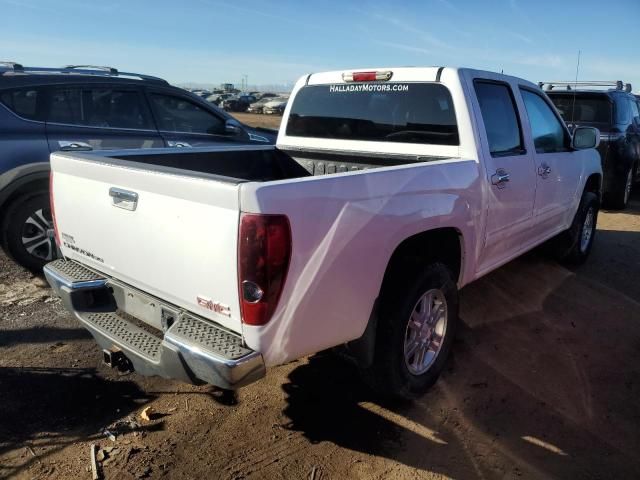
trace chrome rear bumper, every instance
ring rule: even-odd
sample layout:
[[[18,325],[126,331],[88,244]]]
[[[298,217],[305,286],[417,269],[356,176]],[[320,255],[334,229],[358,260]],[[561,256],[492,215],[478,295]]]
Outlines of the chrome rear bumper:
[[[193,383],[208,383],[227,389],[235,389],[258,380],[266,374],[262,355],[245,347],[240,336],[210,321],[183,310],[154,297],[154,307],[162,316],[162,325],[153,325],[146,319],[125,310],[122,299],[125,295],[149,299],[149,295],[90,269],[75,261],[56,260],[45,266],[44,273],[53,290],[61,297],[64,305],[90,332],[101,347],[108,350],[115,348],[121,350],[130,361],[137,372],[144,375],[157,375]]]

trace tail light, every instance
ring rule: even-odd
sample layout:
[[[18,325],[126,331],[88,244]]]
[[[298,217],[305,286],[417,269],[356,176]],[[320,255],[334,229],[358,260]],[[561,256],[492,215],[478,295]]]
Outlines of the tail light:
[[[285,283],[291,256],[291,234],[290,225],[287,217],[283,215],[267,215],[242,213],[240,222],[238,252],[239,272],[239,286],[242,320],[246,325],[264,325],[269,322],[276,308]]]
[[[59,248],[61,244],[59,234],[59,230],[57,226],[56,215],[55,217],[54,197],[53,182],[54,174],[52,170],[50,173],[49,184],[50,208],[52,219],[53,226],[54,230],[54,234],[55,242]]]

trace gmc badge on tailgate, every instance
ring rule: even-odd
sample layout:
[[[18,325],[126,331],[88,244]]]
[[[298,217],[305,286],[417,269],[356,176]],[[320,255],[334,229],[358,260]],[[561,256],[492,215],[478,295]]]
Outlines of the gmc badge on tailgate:
[[[230,307],[213,300],[205,298],[201,296],[197,296],[197,301],[198,305],[214,312],[225,316],[230,317],[231,315]]]

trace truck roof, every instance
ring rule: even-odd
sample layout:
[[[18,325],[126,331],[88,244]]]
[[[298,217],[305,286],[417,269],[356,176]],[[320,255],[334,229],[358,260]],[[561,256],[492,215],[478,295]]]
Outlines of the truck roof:
[[[515,80],[519,83],[534,88],[539,89],[537,85],[521,78],[511,76],[501,73],[462,67],[442,66],[407,66],[403,67],[389,67],[359,68],[313,73],[306,76],[306,84],[309,85],[339,83],[344,83],[343,74],[355,72],[392,72],[391,81],[419,82],[429,81],[436,82],[440,81],[443,77],[451,75],[458,77],[467,74],[472,76],[485,77],[489,75],[492,77],[498,76],[503,78],[508,81]]]

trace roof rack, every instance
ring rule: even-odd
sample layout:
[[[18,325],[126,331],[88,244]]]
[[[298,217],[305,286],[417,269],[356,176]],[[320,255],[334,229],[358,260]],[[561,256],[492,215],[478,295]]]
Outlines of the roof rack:
[[[62,68],[68,70],[74,70],[78,69],[87,70],[94,70],[103,71],[107,72],[112,75],[118,75],[118,70],[115,68],[106,66],[84,65],[67,65]]]
[[[128,77],[137,78],[141,80],[156,83],[168,84],[168,82],[161,78],[153,76],[129,72],[122,72],[115,68],[106,66],[80,65],[69,65],[61,67],[27,67],[15,62],[8,62],[0,61],[0,74],[4,71],[10,71],[16,73],[25,74],[29,73],[38,74],[54,73],[65,74],[73,74],[118,77]]]
[[[578,89],[580,87],[613,87],[617,90],[628,92],[632,92],[632,86],[629,82],[625,84],[621,79],[616,81],[556,81],[538,82],[538,86],[545,89],[547,91],[551,91],[556,87],[565,87],[566,90]]]

